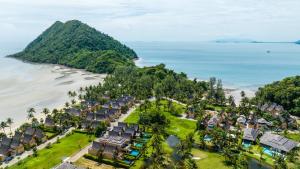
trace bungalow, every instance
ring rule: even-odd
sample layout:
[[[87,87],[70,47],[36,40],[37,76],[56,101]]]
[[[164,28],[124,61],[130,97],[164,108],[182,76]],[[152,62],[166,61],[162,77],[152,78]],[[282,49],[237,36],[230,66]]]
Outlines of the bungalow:
[[[102,154],[104,158],[113,159],[115,158],[121,160],[122,158],[118,151],[117,146],[111,145],[105,145],[104,149],[102,153]]]
[[[247,120],[244,115],[240,115],[237,119],[236,123],[238,123],[236,124],[243,128],[247,127],[246,126],[246,122]]]
[[[259,133],[259,130],[258,129],[248,128],[244,128],[243,141],[248,142],[255,142]]]
[[[23,145],[22,142],[22,133],[17,131],[16,130],[14,137],[13,136],[12,141],[10,147],[12,151],[12,153],[18,155],[18,154],[22,154],[25,150]]]
[[[261,118],[257,120],[258,127],[261,128],[267,128],[271,126],[272,126],[272,124],[263,118]]]
[[[125,130],[126,130],[128,126],[128,124],[123,122],[118,122],[118,127],[122,127],[124,131]]]
[[[79,109],[73,108],[68,108],[70,109],[65,109],[65,112],[70,115],[73,116],[80,116],[81,112]]]
[[[26,135],[30,135],[33,136],[35,133],[35,129],[31,127],[27,127],[25,130],[24,134]]]
[[[139,132],[139,125],[137,124],[131,124],[130,123],[129,128],[133,129],[136,133]]]
[[[30,148],[35,146],[36,144],[37,146],[36,140],[35,140],[33,135],[30,135],[24,134],[24,137],[22,142],[25,146],[30,147]]]
[[[96,121],[101,121],[110,122],[111,120],[107,114],[100,114],[96,113]]]
[[[50,127],[51,128],[55,126],[55,123],[53,119],[49,116],[47,116],[44,123],[45,127]]]
[[[258,108],[262,111],[271,113],[273,117],[278,117],[284,110],[284,108],[282,106],[275,103],[266,103],[264,104]]]
[[[129,142],[130,141],[125,138],[118,136],[105,136],[107,137],[103,137],[99,139],[99,142],[106,145],[111,145],[115,146],[120,150],[124,149],[128,144]]]
[[[273,134],[270,132],[266,132],[260,139],[260,143],[263,147],[268,148],[269,148],[273,151],[275,151],[284,154],[289,152],[296,147],[299,143],[296,142],[288,139],[284,137],[279,135]]]
[[[100,152],[102,148],[103,150],[103,144],[99,142],[95,141],[93,141],[92,146],[92,147],[88,149],[88,153],[95,156],[98,156],[99,152],[99,150]]]
[[[134,137],[136,133],[134,129],[132,128],[127,128],[124,132],[124,134],[128,134],[131,135],[132,139]]]
[[[5,160],[8,155],[9,157],[10,151],[10,147],[6,145],[1,145],[0,148],[0,162]]]
[[[93,121],[95,118],[95,116],[93,112],[88,112],[86,116],[86,120],[89,121]]]
[[[109,131],[108,134],[110,136],[120,136],[120,133],[115,131]]]
[[[219,124],[219,120],[220,120],[217,114],[213,116],[212,116],[209,121],[208,120],[207,127],[208,129],[212,129],[218,125]]]
[[[124,128],[119,126],[114,126],[112,130],[121,134],[124,132]]]
[[[37,129],[35,133],[35,137],[36,139],[39,143],[43,143],[47,141],[47,137],[43,132],[41,129]]]

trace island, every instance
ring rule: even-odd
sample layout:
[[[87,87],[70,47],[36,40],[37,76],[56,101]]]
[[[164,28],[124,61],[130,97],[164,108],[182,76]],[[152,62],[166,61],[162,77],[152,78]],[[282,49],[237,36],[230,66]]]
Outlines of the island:
[[[245,92],[241,92],[242,101],[237,104],[232,96],[226,97],[221,79],[211,78],[207,81],[201,81],[197,79],[190,79],[184,72],[179,73],[169,69],[163,64],[142,68],[135,66],[133,61],[137,56],[134,51],[110,37],[78,21],[69,21],[65,23],[57,22],[26,47],[22,52],[8,56],[30,62],[59,64],[84,69],[94,72],[103,72],[108,74],[102,84],[81,88],[77,91],[69,91],[70,102],[65,103],[63,108],[50,110],[46,108],[42,111],[46,118],[42,119],[35,118],[35,108],[29,108],[27,112],[29,121],[10,134],[6,134],[5,130],[10,127],[12,119],[1,122],[0,162],[3,162],[1,167],[7,167],[11,169],[36,168],[55,168],[59,169],[70,168],[78,169],[85,168],[176,168],[193,169],[202,168],[206,169],[213,168],[219,169],[261,167],[265,169],[273,168],[295,168],[300,165],[299,144],[300,140],[299,127],[299,96],[300,76],[286,78],[281,81],[272,83],[260,88],[254,98],[247,97]]]

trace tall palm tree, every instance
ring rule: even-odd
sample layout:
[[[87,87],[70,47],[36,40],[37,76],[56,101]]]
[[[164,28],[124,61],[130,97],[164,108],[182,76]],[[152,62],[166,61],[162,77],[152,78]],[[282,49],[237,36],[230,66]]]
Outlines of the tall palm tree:
[[[42,112],[44,114],[45,114],[46,117],[50,112],[51,111],[47,108],[44,108]]]
[[[13,123],[13,119],[11,118],[7,118],[6,123],[9,127],[10,129],[10,133],[12,133],[11,127]]]
[[[2,121],[0,124],[0,126],[2,129],[5,134],[5,129],[7,126],[6,122]]]
[[[34,108],[29,108],[27,111],[28,114],[27,117],[29,121],[31,119],[34,118],[34,113],[36,112]]]

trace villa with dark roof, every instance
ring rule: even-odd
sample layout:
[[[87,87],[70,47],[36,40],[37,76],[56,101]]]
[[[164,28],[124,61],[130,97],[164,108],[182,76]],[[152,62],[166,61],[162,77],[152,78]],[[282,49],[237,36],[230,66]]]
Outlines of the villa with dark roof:
[[[255,142],[259,133],[259,130],[258,129],[248,128],[244,128],[243,135],[243,141],[246,141]]]
[[[296,147],[299,143],[296,142],[288,139],[284,137],[279,135],[273,134],[270,132],[266,132],[260,139],[260,144],[265,147],[271,148],[271,150],[284,154],[289,152]]]

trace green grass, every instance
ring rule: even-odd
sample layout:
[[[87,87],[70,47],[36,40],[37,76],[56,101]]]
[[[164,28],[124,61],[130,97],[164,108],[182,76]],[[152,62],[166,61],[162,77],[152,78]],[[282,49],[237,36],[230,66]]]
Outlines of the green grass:
[[[195,160],[197,164],[198,167],[202,169],[228,169],[232,168],[230,166],[226,166],[223,161],[224,161],[224,157],[221,155],[217,153],[205,151],[197,149],[193,148],[195,149],[192,149],[192,153],[194,157],[198,157],[200,158],[199,160]]]
[[[167,133],[169,134],[176,135],[180,138],[183,139],[187,136],[186,135],[194,131],[196,127],[196,123],[197,122],[184,119],[181,119],[178,117],[171,115],[171,113],[167,111],[166,106],[167,102],[165,101],[161,101],[162,105],[160,109],[161,113],[165,114],[168,119],[170,120],[170,124],[168,128],[167,129]],[[208,169],[228,169],[231,168],[227,166],[223,163],[224,159],[220,154],[216,153],[208,152],[196,149],[193,149],[192,152],[193,155],[201,158],[200,160],[196,160],[197,165],[201,168]],[[138,121],[140,111],[137,108],[130,116],[125,119],[125,122],[132,123],[137,123]],[[174,150],[165,142],[164,141],[163,146],[164,152],[166,153],[169,158]],[[140,169],[143,164],[144,159],[140,157],[131,168],[134,169]],[[175,107],[181,111],[181,113],[184,113],[184,108],[181,104],[173,103]],[[149,148],[146,150],[146,154],[150,155],[153,149]],[[150,109],[151,110],[155,109],[155,107],[153,103]],[[198,135],[196,135],[195,137],[196,141],[198,139]],[[149,146],[151,143],[151,139],[148,143]]]
[[[12,166],[8,168],[10,169],[27,169],[25,168],[32,169],[30,168],[39,169],[46,169],[51,168],[59,164],[65,156],[66,157],[70,156],[73,154],[78,151],[89,143],[89,136],[85,134],[75,132],[75,133],[60,140],[60,143],[56,143],[52,145],[50,149],[46,148],[38,151],[38,156],[36,157],[30,156],[32,157],[28,157],[17,164],[16,164]]]
[[[295,141],[300,142],[300,134],[298,133],[287,133],[286,135],[282,135],[290,139]]]
[[[160,109],[163,114],[170,120],[170,124],[167,128],[167,133],[171,135],[175,135],[182,139],[183,139],[187,136],[186,135],[192,132],[196,129],[196,122],[194,121],[183,119],[179,119],[181,118],[172,115],[167,109],[167,101],[163,100],[161,103]],[[125,122],[130,123],[137,123],[139,118],[139,115],[140,111],[138,107],[130,116],[125,119]],[[173,103],[173,104],[178,111],[182,114],[184,113],[184,106],[181,105],[176,103]],[[154,104],[153,102],[149,110],[151,113],[151,109],[153,112],[156,108]]]

